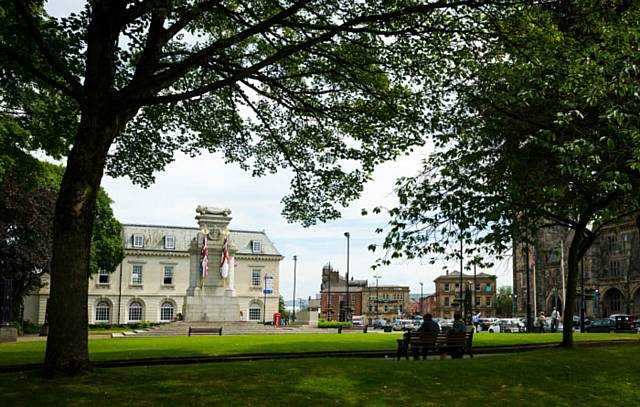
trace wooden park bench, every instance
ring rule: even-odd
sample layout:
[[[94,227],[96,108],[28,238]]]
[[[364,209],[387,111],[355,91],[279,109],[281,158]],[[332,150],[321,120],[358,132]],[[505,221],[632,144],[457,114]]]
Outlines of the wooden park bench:
[[[368,331],[368,326],[364,325],[365,326],[359,326],[343,327],[341,326],[337,328],[337,333],[341,334],[343,330],[350,331],[362,331],[363,333],[367,333]]]
[[[421,354],[423,359],[430,354],[447,354],[464,356],[466,354],[473,358],[472,342],[473,340],[473,330],[470,330],[465,333],[457,334],[442,332],[438,333],[426,332],[408,332],[408,338],[398,340],[397,360],[404,356],[408,361],[410,352],[417,361]]]
[[[218,328],[208,327],[193,327],[189,326],[188,336],[199,335],[213,335],[218,334],[216,335],[222,336],[222,327]]]

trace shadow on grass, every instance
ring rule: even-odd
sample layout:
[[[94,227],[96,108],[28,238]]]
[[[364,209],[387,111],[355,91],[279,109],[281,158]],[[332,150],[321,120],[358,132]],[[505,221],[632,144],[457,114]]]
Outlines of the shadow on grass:
[[[188,405],[311,405],[474,405],[501,404],[522,405],[640,405],[640,394],[635,390],[640,378],[640,367],[634,361],[640,350],[638,344],[611,348],[565,350],[557,349],[472,359],[400,362],[381,359],[313,359],[240,362],[217,364],[101,369],[81,378],[41,379],[36,372],[17,375],[0,375],[0,404],[9,406],[32,405]]]

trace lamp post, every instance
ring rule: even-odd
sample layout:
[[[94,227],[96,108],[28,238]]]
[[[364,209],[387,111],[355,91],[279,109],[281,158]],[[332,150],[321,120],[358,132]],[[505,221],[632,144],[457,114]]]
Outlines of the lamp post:
[[[476,265],[474,262],[473,269],[473,291],[471,308],[472,310],[472,314],[476,315],[475,314],[476,296],[477,296],[476,287],[476,276],[477,278],[476,271]]]
[[[461,233],[460,240],[460,280],[459,284],[460,288],[459,298],[460,314],[463,315],[463,261],[463,240],[462,235]]]
[[[379,289],[378,280],[383,277],[382,276],[376,275],[377,276],[373,276],[376,280],[376,299],[375,303],[376,313],[376,319],[379,319]]]
[[[533,321],[531,311],[531,291],[529,269],[529,248],[528,243],[525,246],[525,264],[526,286],[526,302],[527,332],[531,333],[533,329]]]
[[[296,281],[297,257],[295,254],[293,257],[294,262],[294,266],[293,287],[293,309],[292,318],[294,322],[296,318],[295,308],[296,304],[295,305],[296,299]]]
[[[331,303],[331,276],[332,270],[329,264],[328,275],[328,288],[327,309],[327,321],[331,321],[332,308]]]
[[[421,288],[420,295],[420,314],[422,315],[424,314],[423,297],[423,282],[421,282],[419,283]]]
[[[585,303],[584,272],[584,255],[581,261],[581,291],[580,314],[580,332],[583,333],[585,332]]]
[[[350,320],[350,289],[349,291],[350,281],[349,265],[350,255],[350,233],[345,231],[344,235],[347,240],[347,260],[346,283],[346,294],[347,298],[346,305],[345,319],[348,323]]]

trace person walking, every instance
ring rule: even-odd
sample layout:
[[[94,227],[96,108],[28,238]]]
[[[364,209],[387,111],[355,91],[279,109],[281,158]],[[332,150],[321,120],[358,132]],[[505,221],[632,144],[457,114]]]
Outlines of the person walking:
[[[536,321],[539,328],[540,333],[545,333],[545,325],[546,319],[544,313],[545,312],[540,312],[540,313]]]
[[[560,312],[554,307],[552,312],[551,315],[551,332],[553,333],[557,332],[558,327],[561,316],[560,317]]]
[[[479,311],[477,314],[473,315],[472,319],[472,323],[474,327],[476,332],[478,332],[479,321],[481,313]]]

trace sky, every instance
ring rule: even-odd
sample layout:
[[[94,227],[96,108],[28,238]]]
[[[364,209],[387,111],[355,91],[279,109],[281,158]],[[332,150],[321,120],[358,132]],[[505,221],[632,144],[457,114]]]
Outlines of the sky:
[[[396,202],[393,190],[397,177],[414,175],[420,170],[420,161],[428,155],[430,148],[424,147],[394,162],[383,164],[377,168],[372,181],[365,186],[363,196],[343,210],[341,219],[307,228],[288,222],[280,215],[283,207],[281,200],[289,191],[290,174],[285,172],[256,179],[235,165],[226,165],[221,156],[207,153],[195,158],[177,154],[174,162],[167,166],[163,172],[156,174],[156,183],[147,189],[133,185],[128,178],[114,179],[105,175],[102,185],[114,202],[112,206],[116,217],[123,223],[131,223],[195,227],[196,205],[231,208],[231,229],[264,230],[284,257],[280,265],[281,293],[287,301],[293,297],[294,254],[298,258],[297,271],[296,298],[314,297],[319,292],[322,266],[329,263],[344,274],[347,267],[347,243],[344,233],[350,232],[350,275],[357,279],[366,279],[375,284],[374,274],[381,276],[379,284],[408,285],[412,293],[420,293],[420,282],[424,282],[424,294],[434,292],[433,280],[442,273],[442,264],[429,265],[427,261],[399,262],[374,271],[370,268],[380,254],[368,251],[368,245],[382,242],[383,236],[374,232],[376,228],[385,226],[388,219],[383,216],[361,216],[361,208],[371,209],[376,206],[392,207]],[[59,17],[80,9],[83,2],[76,0],[58,0],[47,3],[47,9],[51,15]],[[506,259],[490,271],[498,276],[498,286],[512,284],[510,259]]]

